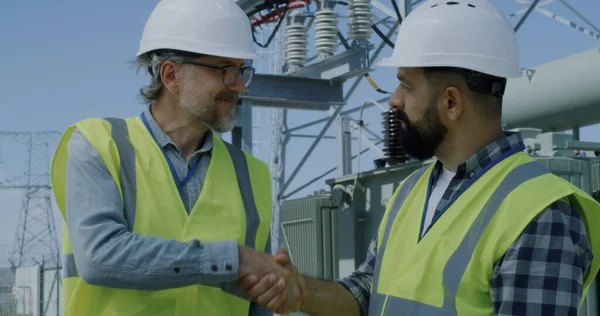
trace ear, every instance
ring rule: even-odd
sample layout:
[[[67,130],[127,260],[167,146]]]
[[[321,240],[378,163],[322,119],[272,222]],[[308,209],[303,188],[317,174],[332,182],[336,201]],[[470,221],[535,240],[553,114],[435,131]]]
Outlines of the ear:
[[[447,119],[451,121],[457,121],[464,110],[465,103],[465,99],[463,94],[458,88],[453,86],[448,86],[442,94],[442,110],[441,112],[446,114]]]
[[[180,68],[180,65],[174,62],[169,60],[164,62],[161,66],[160,70],[160,74],[163,84],[169,91],[173,93],[177,93],[179,89],[177,79],[177,73]]]

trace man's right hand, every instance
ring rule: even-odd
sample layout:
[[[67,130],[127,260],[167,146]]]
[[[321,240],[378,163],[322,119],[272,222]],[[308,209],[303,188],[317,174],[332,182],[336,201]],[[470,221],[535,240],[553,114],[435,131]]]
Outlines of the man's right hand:
[[[272,311],[276,311],[279,306],[286,297],[286,293],[298,293],[297,278],[297,274],[289,266],[280,264],[276,259],[278,257],[246,247],[239,246],[239,267],[238,278],[244,290],[248,290],[251,287],[259,284],[261,288],[267,287],[269,291],[265,291],[248,293],[250,297]]]
[[[241,286],[248,294],[252,298],[259,304],[267,308],[280,314],[286,314],[290,312],[300,310],[307,297],[306,289],[303,278],[298,272],[297,268],[293,265],[286,250],[279,249],[273,257],[278,265],[287,271],[285,279],[285,291],[281,291],[280,284],[274,284],[275,279],[268,275],[258,279],[257,275],[250,275],[240,279]]]

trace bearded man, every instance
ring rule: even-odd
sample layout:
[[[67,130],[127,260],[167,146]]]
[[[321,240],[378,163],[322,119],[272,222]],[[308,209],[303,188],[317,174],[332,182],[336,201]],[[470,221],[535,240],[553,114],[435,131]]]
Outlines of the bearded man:
[[[599,268],[600,260],[600,204],[569,182],[553,174],[525,153],[520,133],[504,131],[501,122],[503,95],[508,78],[520,76],[519,52],[515,33],[504,15],[485,0],[453,1],[431,0],[419,5],[401,24],[393,54],[378,65],[396,68],[399,85],[389,100],[390,107],[401,117],[404,150],[415,159],[437,158],[434,163],[421,168],[402,181],[388,205],[378,230],[369,247],[366,259],[351,275],[336,281],[325,281],[299,275],[284,252],[277,253],[278,260],[296,274],[302,289],[296,297],[269,284],[267,277],[248,276],[243,284],[259,304],[284,312],[298,309],[313,316],[353,316],[510,315],[576,315]],[[277,296],[288,296],[283,303]]]

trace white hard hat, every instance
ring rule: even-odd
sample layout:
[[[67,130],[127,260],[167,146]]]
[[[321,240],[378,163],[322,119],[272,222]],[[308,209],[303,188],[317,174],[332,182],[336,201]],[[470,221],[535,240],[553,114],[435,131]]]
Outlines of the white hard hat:
[[[232,0],[162,0],[157,5],[146,22],[137,56],[158,49],[171,49],[200,54],[243,59],[264,59],[256,53],[254,47],[250,20],[239,6]]]
[[[515,32],[505,16],[486,0],[429,0],[410,12],[400,27],[392,56],[383,59],[377,64],[381,66],[406,67],[455,67],[467,69],[503,78],[520,77],[522,73],[519,60],[519,50]]]

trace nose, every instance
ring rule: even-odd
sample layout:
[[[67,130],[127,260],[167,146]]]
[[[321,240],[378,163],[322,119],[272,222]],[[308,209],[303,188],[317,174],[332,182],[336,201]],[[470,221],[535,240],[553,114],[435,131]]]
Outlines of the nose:
[[[395,110],[404,110],[404,97],[402,92],[401,91],[401,87],[398,87],[391,96],[388,101],[390,107]]]
[[[234,83],[228,87],[229,89],[233,91],[242,93],[245,92],[246,88],[245,84],[243,80],[243,76],[240,74],[239,74],[236,79]]]

